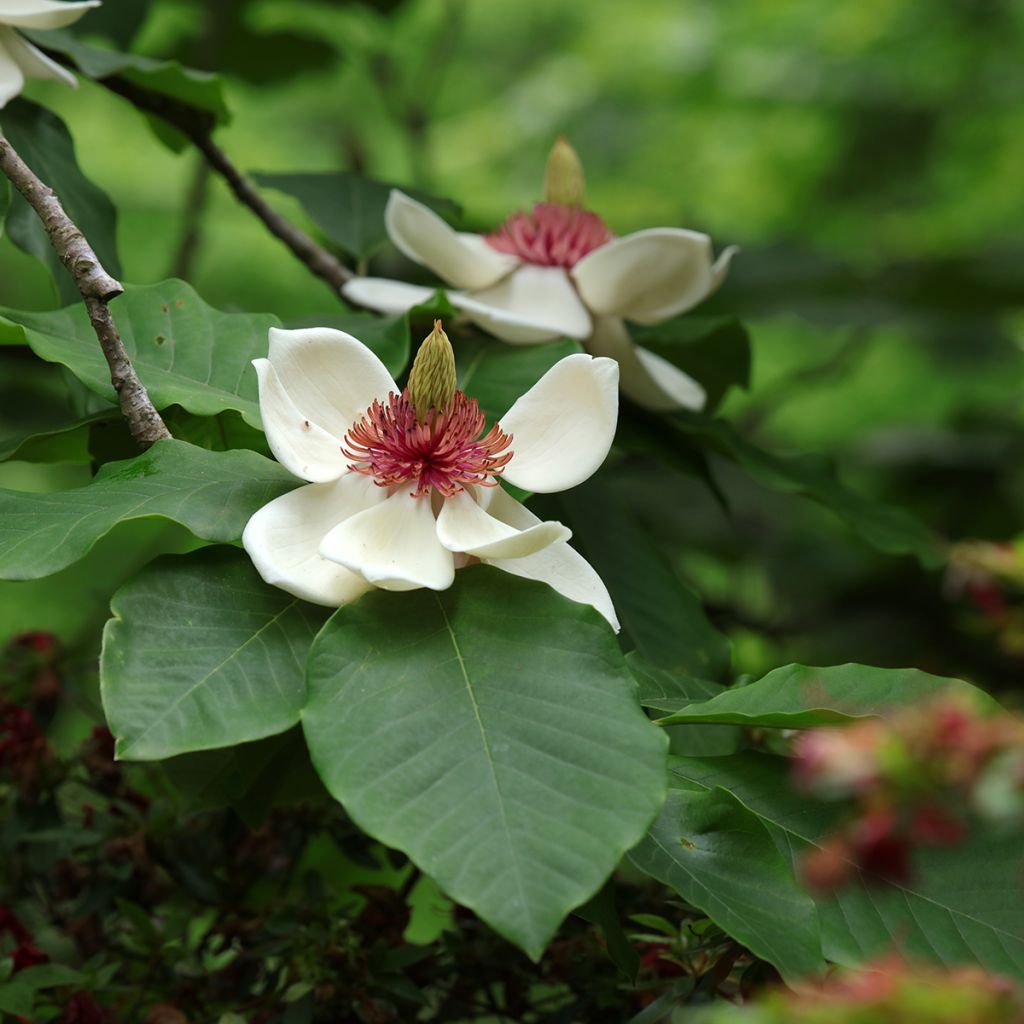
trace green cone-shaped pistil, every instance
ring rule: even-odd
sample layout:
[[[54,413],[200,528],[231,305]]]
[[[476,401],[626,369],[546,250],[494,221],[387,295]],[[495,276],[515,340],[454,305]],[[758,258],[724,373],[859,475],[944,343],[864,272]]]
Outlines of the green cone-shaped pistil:
[[[447,408],[455,394],[457,383],[454,353],[447,335],[442,328],[440,320],[435,320],[433,332],[424,339],[415,357],[408,381],[409,397],[418,421],[422,423],[428,419],[431,409],[441,413]]]
[[[564,137],[559,136],[548,156],[545,171],[544,195],[546,203],[582,208],[584,199],[584,179],[583,166],[577,153]]]

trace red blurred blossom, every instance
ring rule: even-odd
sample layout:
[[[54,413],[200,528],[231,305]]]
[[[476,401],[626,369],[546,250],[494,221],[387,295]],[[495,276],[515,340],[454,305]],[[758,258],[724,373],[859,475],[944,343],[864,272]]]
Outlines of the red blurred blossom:
[[[106,1024],[112,1019],[110,1014],[100,1006],[93,996],[85,992],[76,992],[67,1003],[59,1020],[59,1024]]]
[[[20,943],[12,953],[13,974],[25,968],[47,963],[51,960],[48,955],[30,943]]]

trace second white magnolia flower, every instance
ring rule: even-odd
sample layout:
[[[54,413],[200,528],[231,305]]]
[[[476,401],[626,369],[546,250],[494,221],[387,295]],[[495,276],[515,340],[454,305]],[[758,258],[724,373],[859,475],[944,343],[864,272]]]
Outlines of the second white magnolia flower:
[[[618,406],[618,367],[613,360],[577,354],[558,361],[488,432],[475,402],[456,390],[443,408],[417,409],[407,388],[403,393],[375,354],[355,338],[336,329],[270,330],[269,358],[254,361],[259,379],[261,416],[273,455],[291,472],[311,483],[272,501],[250,518],[242,542],[264,580],[308,601],[330,606],[346,605],[374,587],[390,590],[445,589],[453,583],[455,569],[477,560],[547,584],[571,600],[593,605],[615,628],[619,628],[607,590],[590,565],[566,543],[571,532],[559,522],[542,522],[496,483],[500,476],[528,492],[556,492],[584,482],[604,461],[614,437]]]

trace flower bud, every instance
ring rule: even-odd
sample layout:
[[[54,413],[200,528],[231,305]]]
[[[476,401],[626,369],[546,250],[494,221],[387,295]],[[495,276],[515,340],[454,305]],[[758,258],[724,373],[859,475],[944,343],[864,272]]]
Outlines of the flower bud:
[[[582,207],[584,196],[584,176],[582,164],[575,150],[563,136],[559,136],[548,156],[545,171],[544,195],[546,203],[574,207]]]
[[[432,410],[440,413],[447,409],[456,392],[457,382],[454,353],[448,337],[442,328],[440,320],[434,320],[434,330],[424,339],[414,360],[407,386],[410,400],[418,422],[426,422]]]

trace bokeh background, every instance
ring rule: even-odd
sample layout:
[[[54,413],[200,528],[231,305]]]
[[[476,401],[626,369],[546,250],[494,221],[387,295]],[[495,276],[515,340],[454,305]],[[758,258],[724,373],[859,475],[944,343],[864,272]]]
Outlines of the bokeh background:
[[[216,138],[246,172],[353,170],[455,199],[470,229],[485,229],[540,198],[544,156],[558,133],[566,134],[585,160],[589,203],[619,234],[654,225],[689,226],[742,249],[725,288],[701,312],[735,312],[750,328],[754,354],[752,388],[729,396],[723,410],[745,433],[775,450],[829,454],[852,487],[914,510],[945,538],[1012,541],[1024,521],[1021,401],[1024,378],[1024,6],[1015,0],[863,0],[826,4],[813,0],[645,0],[627,5],[615,0],[429,0],[376,4],[299,0],[111,0],[81,24],[134,51],[221,71],[234,119]],[[733,640],[737,671],[758,673],[786,661],[909,664],[1013,689],[1024,662],[1024,621],[1001,591],[995,605],[969,601],[947,575],[873,553],[824,510],[763,490],[726,464],[714,465],[728,511],[698,481],[668,474],[657,494],[638,484],[635,501],[675,569],[704,597],[717,623]],[[211,304],[305,321],[338,309],[328,293],[203,169],[195,152],[169,153],[130,106],[91,82],[75,93],[34,82],[27,94],[59,110],[75,136],[81,167],[115,200],[124,279],[139,283],[186,275]],[[6,243],[0,247],[0,304],[49,309],[56,300],[44,269]],[[408,271],[393,251],[381,250],[370,266],[381,275]],[[268,190],[273,205],[312,230],[297,201]]]

